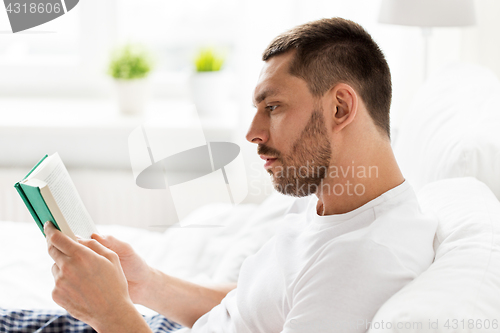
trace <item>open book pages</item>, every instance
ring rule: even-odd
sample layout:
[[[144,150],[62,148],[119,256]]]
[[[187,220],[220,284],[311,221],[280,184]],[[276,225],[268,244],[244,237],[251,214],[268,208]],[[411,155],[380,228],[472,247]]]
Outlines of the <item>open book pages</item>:
[[[84,238],[90,238],[92,233],[98,233],[93,221],[86,209],[70,177],[68,172],[58,154],[59,153],[55,153],[42,161],[29,175],[26,179],[20,183],[31,186],[39,187],[42,195],[49,209],[53,210],[51,207],[55,202],[68,226],[74,234]],[[54,218],[64,233],[64,221],[57,221],[57,215],[53,211]],[[46,183],[49,191],[43,190]],[[53,199],[49,197],[52,195]]]

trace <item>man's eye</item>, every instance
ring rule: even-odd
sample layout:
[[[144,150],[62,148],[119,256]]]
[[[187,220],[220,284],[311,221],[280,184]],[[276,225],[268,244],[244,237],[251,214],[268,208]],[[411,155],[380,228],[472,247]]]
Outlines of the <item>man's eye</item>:
[[[268,106],[265,108],[272,112],[273,111],[279,106],[277,105],[270,105],[272,106]]]

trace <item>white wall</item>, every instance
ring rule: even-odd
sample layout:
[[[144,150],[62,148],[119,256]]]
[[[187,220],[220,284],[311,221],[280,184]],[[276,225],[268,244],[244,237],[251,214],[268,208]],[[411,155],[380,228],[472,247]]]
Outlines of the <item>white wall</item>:
[[[244,136],[255,111],[251,106],[251,96],[262,65],[261,54],[269,42],[278,34],[298,24],[325,17],[340,16],[360,23],[373,37],[385,54],[392,72],[393,84],[393,100],[391,112],[392,125],[395,129],[403,118],[412,100],[423,81],[423,40],[420,28],[386,25],[377,23],[380,0],[235,0],[237,3],[227,15],[236,15],[238,24],[235,28],[237,39],[232,57],[232,65],[235,79],[234,90],[238,104],[237,110],[240,120],[234,132],[234,142],[240,144],[247,165],[251,192],[254,185],[269,188],[269,178],[262,167],[262,161],[257,157],[255,145],[246,142]],[[500,77],[500,0],[476,0],[477,16],[477,27],[459,28],[435,28],[430,39],[429,60],[429,74],[450,62],[467,61],[488,67]],[[48,92],[55,98],[72,96],[71,85],[60,85],[56,87],[50,83],[50,77],[31,70],[16,76],[26,82],[25,87],[16,87],[10,83],[18,73],[9,67],[3,71],[0,80],[0,98],[10,94],[25,98],[25,89],[35,89],[34,84],[39,83],[38,95],[46,96]],[[101,57],[105,55],[118,33],[112,29],[107,29],[104,37],[99,39],[99,43],[91,43],[92,39],[85,40],[81,46],[86,56],[97,58],[92,62],[85,62],[85,68],[99,84],[92,85],[92,89],[99,90],[100,94],[92,95],[90,91],[86,95],[97,97],[104,95],[111,99],[106,81],[96,80],[109,80],[105,76]],[[108,22],[105,18],[95,16],[91,23],[83,19],[86,31],[91,28],[101,31],[117,19],[113,15]],[[186,89],[185,85],[179,84],[175,76],[168,76],[175,84],[156,87],[164,92],[185,98],[186,94],[174,89]],[[100,4],[98,0],[88,0],[80,5],[82,12]],[[74,71],[66,71],[64,77],[75,77],[75,87],[84,90]],[[51,34],[40,34],[29,38],[48,38]],[[113,0],[106,6],[110,7],[121,3]],[[263,196],[255,195],[256,200],[260,200]],[[190,29],[188,25],[178,29]],[[14,36],[5,35],[6,39]],[[2,144],[10,144],[7,140]],[[92,64],[93,68],[86,68]],[[72,19],[69,15],[66,20]]]
[[[462,60],[487,67],[493,71],[500,78],[500,1],[496,0],[475,0],[476,12],[478,24],[474,27],[465,30],[462,35],[461,56]]]

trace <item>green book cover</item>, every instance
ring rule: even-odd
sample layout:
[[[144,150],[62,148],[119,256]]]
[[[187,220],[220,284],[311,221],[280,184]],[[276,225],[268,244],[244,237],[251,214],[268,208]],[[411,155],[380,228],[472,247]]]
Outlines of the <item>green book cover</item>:
[[[43,224],[47,221],[52,221],[58,230],[59,228],[55,221],[42,196],[39,188],[27,185],[17,182],[14,186],[18,192],[32,216],[35,221],[45,237],[45,234],[43,228]],[[46,154],[35,166],[23,179],[24,180],[38,167],[47,156]]]

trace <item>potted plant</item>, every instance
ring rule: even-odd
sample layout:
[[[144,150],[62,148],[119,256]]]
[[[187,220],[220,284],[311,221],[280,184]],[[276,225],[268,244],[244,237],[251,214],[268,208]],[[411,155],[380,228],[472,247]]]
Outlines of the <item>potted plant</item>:
[[[145,106],[148,93],[148,86],[147,77],[152,68],[152,62],[148,52],[143,48],[137,45],[127,44],[113,51],[109,65],[108,71],[109,75],[114,78],[119,107],[121,112],[125,114],[139,114],[143,112]]]
[[[223,115],[224,105],[228,98],[229,80],[227,73],[222,69],[225,62],[225,57],[222,53],[217,51],[212,47],[206,47],[198,50],[194,60],[195,72],[192,76],[190,82],[193,100],[200,115],[211,117]]]

